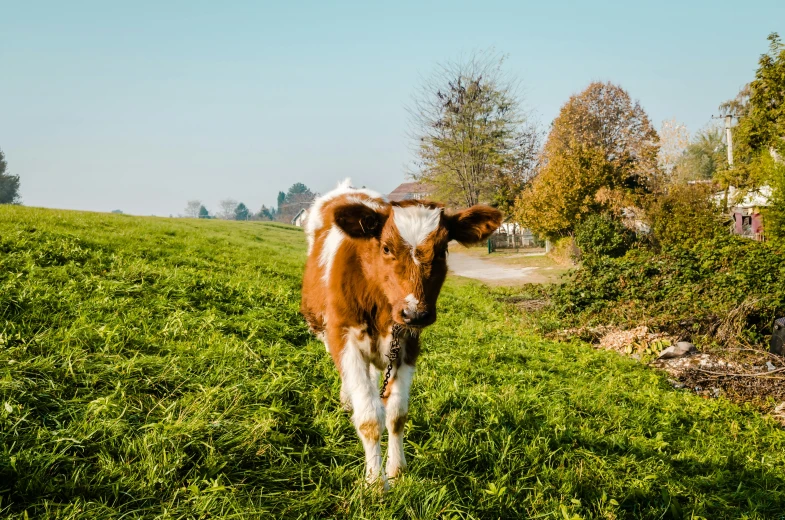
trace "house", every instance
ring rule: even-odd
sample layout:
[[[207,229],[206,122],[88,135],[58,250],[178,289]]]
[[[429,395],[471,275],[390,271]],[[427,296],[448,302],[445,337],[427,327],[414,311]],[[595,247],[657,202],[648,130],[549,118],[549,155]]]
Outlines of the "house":
[[[763,218],[761,210],[769,205],[769,201],[772,195],[772,190],[770,186],[763,186],[757,190],[748,192],[742,197],[740,191],[733,187],[728,190],[728,201],[730,212],[734,221],[733,233],[741,236],[760,240],[764,240],[764,233]]]
[[[299,227],[303,227],[308,215],[308,209],[300,209],[296,216],[291,220],[291,224]]]
[[[435,190],[433,186],[424,183],[416,182],[408,182],[400,185],[387,196],[390,201],[419,200],[429,199],[433,194]]]
[[[513,221],[511,217],[507,217],[504,221],[491,237],[494,249],[504,248],[537,247],[537,241],[534,235],[530,229],[524,228],[519,224]]]

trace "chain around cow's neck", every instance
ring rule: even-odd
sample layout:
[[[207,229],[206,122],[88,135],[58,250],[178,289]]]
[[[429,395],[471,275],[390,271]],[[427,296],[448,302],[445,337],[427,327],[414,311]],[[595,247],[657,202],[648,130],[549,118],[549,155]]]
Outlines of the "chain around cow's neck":
[[[393,324],[391,331],[392,336],[389,354],[387,354],[389,361],[384,378],[380,393],[380,397],[383,398],[390,379],[393,366],[398,357],[400,349],[400,339],[406,327],[398,324]]]

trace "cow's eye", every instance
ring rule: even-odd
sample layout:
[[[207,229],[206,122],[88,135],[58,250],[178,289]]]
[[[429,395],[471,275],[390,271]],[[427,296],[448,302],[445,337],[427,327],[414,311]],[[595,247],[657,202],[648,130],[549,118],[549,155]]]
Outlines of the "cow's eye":
[[[388,246],[384,246],[383,249],[383,253],[386,255],[390,255],[391,253],[391,251]]]

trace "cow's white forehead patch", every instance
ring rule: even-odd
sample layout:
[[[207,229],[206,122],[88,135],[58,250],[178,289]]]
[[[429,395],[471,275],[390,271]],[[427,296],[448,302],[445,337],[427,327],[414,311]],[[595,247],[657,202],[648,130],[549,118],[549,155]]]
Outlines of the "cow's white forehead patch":
[[[415,248],[427,239],[430,234],[438,228],[440,222],[441,208],[431,208],[426,206],[416,205],[418,206],[396,207],[393,208],[393,216],[395,224],[403,240],[413,248]]]

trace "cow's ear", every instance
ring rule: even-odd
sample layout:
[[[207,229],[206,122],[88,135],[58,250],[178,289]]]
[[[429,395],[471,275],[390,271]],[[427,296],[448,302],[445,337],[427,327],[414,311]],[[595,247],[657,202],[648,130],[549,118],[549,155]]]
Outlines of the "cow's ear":
[[[389,206],[385,204],[381,204],[371,200],[366,201],[353,201],[342,204],[338,206],[334,209],[334,216],[335,224],[350,237],[357,238],[366,238],[379,237],[390,212]]]
[[[467,209],[451,215],[447,217],[447,224],[450,240],[454,240],[465,245],[473,244],[485,240],[495,231],[501,226],[503,218],[502,213],[498,210],[488,206],[476,205]]]

